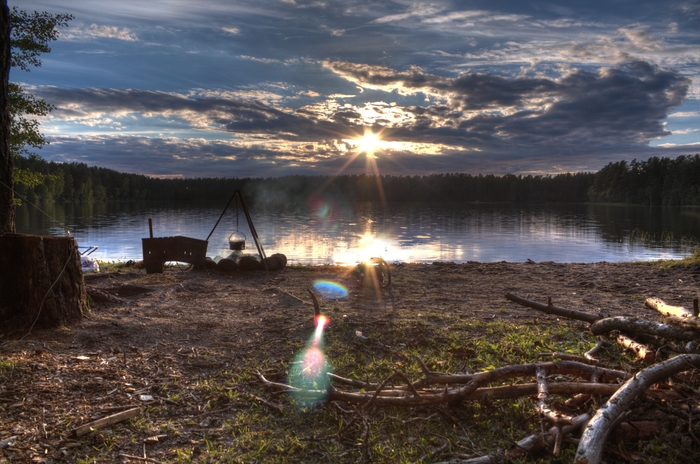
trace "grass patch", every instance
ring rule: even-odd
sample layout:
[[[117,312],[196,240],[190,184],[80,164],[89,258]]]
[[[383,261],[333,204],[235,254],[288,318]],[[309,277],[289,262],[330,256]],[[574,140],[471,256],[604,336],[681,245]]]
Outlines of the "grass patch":
[[[691,255],[687,257],[682,259],[659,260],[652,263],[659,265],[662,269],[666,270],[679,267],[687,268],[694,267],[700,267],[700,249],[695,249]]]

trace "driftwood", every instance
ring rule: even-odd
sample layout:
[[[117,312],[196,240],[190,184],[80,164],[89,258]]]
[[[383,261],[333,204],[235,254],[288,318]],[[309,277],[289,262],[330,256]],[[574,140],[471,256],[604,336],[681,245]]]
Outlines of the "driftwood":
[[[598,335],[610,332],[614,330],[619,330],[627,332],[632,332],[643,333],[669,339],[690,341],[691,340],[700,339],[700,332],[692,330],[686,330],[677,326],[668,325],[631,317],[619,316],[598,320],[591,325],[591,333]]]
[[[688,369],[700,367],[700,355],[690,355],[684,354],[645,369],[639,372],[625,383],[608,401],[603,407],[598,410],[585,429],[579,443],[575,459],[575,464],[596,464],[601,461],[603,448],[608,435],[619,418],[633,403],[642,393],[655,383]]]
[[[693,311],[683,307],[667,305],[668,304],[657,298],[653,297],[651,298],[647,298],[645,302],[646,306],[657,311],[666,317],[671,316],[684,317],[693,316]]]
[[[548,304],[539,303],[528,299],[522,298],[510,293],[506,293],[505,296],[509,300],[524,306],[532,308],[550,314],[558,315],[572,319],[579,320],[586,322],[592,323],[600,319],[600,316],[574,310],[559,307],[551,305],[551,298],[548,299]]]

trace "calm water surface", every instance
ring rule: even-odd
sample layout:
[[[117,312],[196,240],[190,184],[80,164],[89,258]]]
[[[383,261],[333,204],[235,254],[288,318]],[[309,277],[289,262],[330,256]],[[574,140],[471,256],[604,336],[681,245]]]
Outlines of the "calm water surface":
[[[266,254],[284,253],[292,263],[315,264],[354,264],[364,257],[381,256],[388,261],[417,262],[449,261],[512,262],[534,261],[583,262],[647,260],[681,258],[689,255],[700,238],[700,209],[605,205],[417,204],[371,204],[343,205],[319,201],[297,209],[251,208],[250,213]],[[99,247],[91,256],[101,260],[142,260],[142,239],[149,236],[148,219],[153,218],[155,237],[179,235],[206,240],[226,204],[214,208],[210,206],[159,204],[73,204],[39,205],[41,212],[27,203],[17,210],[17,230],[21,233],[48,235],[64,235],[64,227],[69,228],[81,247],[94,246]],[[239,216],[231,205],[209,240],[208,256],[228,255],[228,236],[238,229],[247,236],[247,249],[252,252],[255,246],[241,210]]]

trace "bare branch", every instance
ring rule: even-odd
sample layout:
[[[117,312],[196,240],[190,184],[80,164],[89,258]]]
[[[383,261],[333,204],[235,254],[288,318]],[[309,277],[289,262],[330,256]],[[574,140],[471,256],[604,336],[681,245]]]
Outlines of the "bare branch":
[[[631,317],[617,316],[599,320],[591,325],[591,332],[597,335],[610,332],[614,330],[619,330],[627,332],[633,332],[644,333],[670,339],[681,340],[692,340],[700,338],[700,332],[689,330],[685,330],[676,326],[668,325]]]
[[[510,300],[521,305],[528,307],[550,314],[558,315],[572,319],[579,320],[592,323],[602,318],[601,317],[593,314],[583,312],[559,307],[551,305],[551,300],[548,300],[550,304],[545,305],[528,299],[522,298],[510,293],[506,293],[505,297]]]
[[[549,404],[549,392],[546,380],[546,374],[543,368],[538,367],[536,370],[536,375],[538,390],[538,398],[536,406],[537,411],[540,416],[547,419],[557,426],[566,425],[570,425],[572,422],[572,417],[564,415],[562,413],[551,408]]]
[[[590,350],[584,354],[585,358],[591,361],[598,362],[598,360],[594,357],[603,347],[611,345],[610,344],[607,340],[603,339],[599,339],[595,346]]]
[[[647,363],[655,363],[656,355],[655,351],[644,345],[623,334],[619,334],[617,338],[617,342],[623,347],[632,351],[636,354],[637,358]]]
[[[647,298],[645,302],[646,306],[657,311],[666,317],[671,316],[682,317],[686,317],[693,316],[693,311],[688,309],[684,307],[674,306],[668,305],[660,299],[654,297],[650,298]]]
[[[685,354],[670,359],[640,371],[623,385],[594,416],[586,427],[579,443],[574,464],[597,464],[601,462],[603,448],[613,425],[621,414],[628,410],[637,398],[653,384],[678,373],[693,368],[700,367],[700,355],[689,355]]]

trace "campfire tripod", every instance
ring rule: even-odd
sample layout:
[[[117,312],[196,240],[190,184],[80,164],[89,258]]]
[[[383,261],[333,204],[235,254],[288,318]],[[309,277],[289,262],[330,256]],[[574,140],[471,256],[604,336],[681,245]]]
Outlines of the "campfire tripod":
[[[240,189],[236,189],[221,214],[213,228],[206,239],[207,243],[211,236],[226,212],[232,201],[236,199],[237,226],[238,224],[238,202],[240,199],[240,204],[244,213],[250,230],[256,245],[259,254],[266,271],[269,271],[266,260],[267,260],[264,250],[260,241],[248,210],[243,199]]]
[[[231,203],[235,199],[239,199],[252,235],[266,271],[269,271],[267,264],[267,259],[248,210],[243,200],[240,190],[237,189],[227,204],[206,240],[201,240],[180,236],[154,238],[152,220],[148,220],[150,237],[142,239],[144,262],[147,273],[163,273],[163,263],[170,261],[186,262],[198,266],[204,266],[208,241]]]

